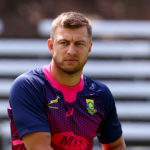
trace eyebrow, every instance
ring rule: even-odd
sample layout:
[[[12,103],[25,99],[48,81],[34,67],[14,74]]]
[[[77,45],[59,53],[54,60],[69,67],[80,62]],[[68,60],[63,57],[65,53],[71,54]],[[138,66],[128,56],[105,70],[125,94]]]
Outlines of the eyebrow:
[[[75,41],[82,42],[86,42],[86,40],[81,40],[83,39],[79,40],[81,39]]]
[[[77,43],[84,44],[85,46],[86,42],[87,41],[81,40],[77,41],[74,42]]]
[[[60,41],[69,41],[69,40],[62,38],[64,39],[57,39],[58,43]]]
[[[58,39],[56,40],[57,42],[66,41],[70,42],[71,41],[64,38],[61,39]],[[78,40],[74,42],[81,42],[86,43],[86,41],[84,40]]]
[[[68,40],[64,38],[59,38],[61,39],[56,39],[56,42],[67,41],[68,41]]]

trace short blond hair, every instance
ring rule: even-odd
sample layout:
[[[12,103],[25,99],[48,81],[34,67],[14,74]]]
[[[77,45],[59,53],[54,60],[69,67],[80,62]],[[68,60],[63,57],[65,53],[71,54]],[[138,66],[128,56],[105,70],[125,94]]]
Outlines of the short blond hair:
[[[87,29],[88,34],[91,40],[92,38],[92,26],[90,20],[81,13],[75,12],[65,12],[61,14],[55,19],[54,20],[52,24],[52,28],[50,36],[51,36],[52,40],[53,40],[55,32],[58,27],[70,28],[71,29],[79,28],[85,26]]]

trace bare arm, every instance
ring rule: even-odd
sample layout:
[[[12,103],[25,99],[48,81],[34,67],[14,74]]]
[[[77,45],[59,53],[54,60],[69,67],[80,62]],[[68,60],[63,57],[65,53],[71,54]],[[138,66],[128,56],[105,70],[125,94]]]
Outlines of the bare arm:
[[[126,148],[124,140],[122,136],[116,141],[108,144],[102,144],[103,150],[126,150]]]
[[[48,132],[34,132],[36,133],[31,133],[24,136],[23,137],[22,139],[27,149],[28,150],[52,150],[54,149],[50,146],[51,142],[51,134]]]

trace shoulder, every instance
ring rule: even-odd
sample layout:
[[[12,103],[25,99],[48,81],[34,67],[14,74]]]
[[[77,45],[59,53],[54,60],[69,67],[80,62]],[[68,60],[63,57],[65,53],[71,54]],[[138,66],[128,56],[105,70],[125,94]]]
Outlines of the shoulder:
[[[31,70],[29,71],[23,74],[22,74],[15,79],[12,85],[10,93],[11,92],[15,90],[20,91],[22,89],[26,89],[30,87],[32,88],[36,87],[36,88],[40,87],[39,88],[44,84],[44,77],[42,71],[42,69],[41,68],[37,68],[33,70]]]
[[[37,82],[42,82],[43,75],[42,70],[41,68],[37,68],[33,70],[31,70],[29,71],[24,73],[19,76],[14,80],[14,84],[25,83],[27,83],[32,82],[30,83]]]
[[[103,103],[106,111],[108,111],[112,109],[113,106],[114,108],[115,102],[114,98],[110,90],[107,85],[101,82],[97,81],[85,76],[85,81],[86,87],[96,95],[99,97],[99,98]]]
[[[35,69],[33,70],[32,70],[23,74],[16,78],[10,90],[9,97],[9,101],[12,107],[16,106],[15,107],[26,103],[26,104],[30,103],[35,103],[35,101],[40,104],[40,103],[44,103],[43,102],[42,98],[44,97],[44,77],[41,75],[42,71],[41,69]]]
[[[102,82],[94,80],[86,76],[84,76],[85,80],[85,84],[89,90],[93,90],[94,92],[102,94],[102,93],[105,94],[109,94],[110,92],[110,91],[107,85]]]

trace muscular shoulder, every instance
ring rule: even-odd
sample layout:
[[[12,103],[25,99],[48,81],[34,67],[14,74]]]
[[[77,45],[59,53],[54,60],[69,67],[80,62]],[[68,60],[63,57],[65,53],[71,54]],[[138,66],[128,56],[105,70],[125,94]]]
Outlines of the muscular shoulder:
[[[32,70],[23,74],[16,78],[14,82],[13,81],[13,86],[12,87],[16,86],[20,86],[19,85],[23,87],[24,86],[38,84],[42,84],[42,82],[45,82],[41,79],[43,78],[42,71],[41,69],[35,69],[33,70]]]
[[[13,118],[20,136],[21,137],[26,134],[31,133],[37,131],[49,131],[49,126],[47,118],[45,111],[45,104],[46,106],[45,100],[44,81],[44,76],[40,73],[42,73],[41,70],[36,70],[38,69],[34,70],[33,70],[21,75],[15,80],[10,92],[9,101],[11,108],[13,116]]]
[[[40,69],[35,69],[33,70],[32,70],[21,75],[14,80],[16,81],[14,81],[10,91],[10,97],[22,95],[24,94],[25,95],[29,93],[35,93],[39,94],[41,91],[43,87],[44,83],[44,78],[42,74],[42,70]]]

